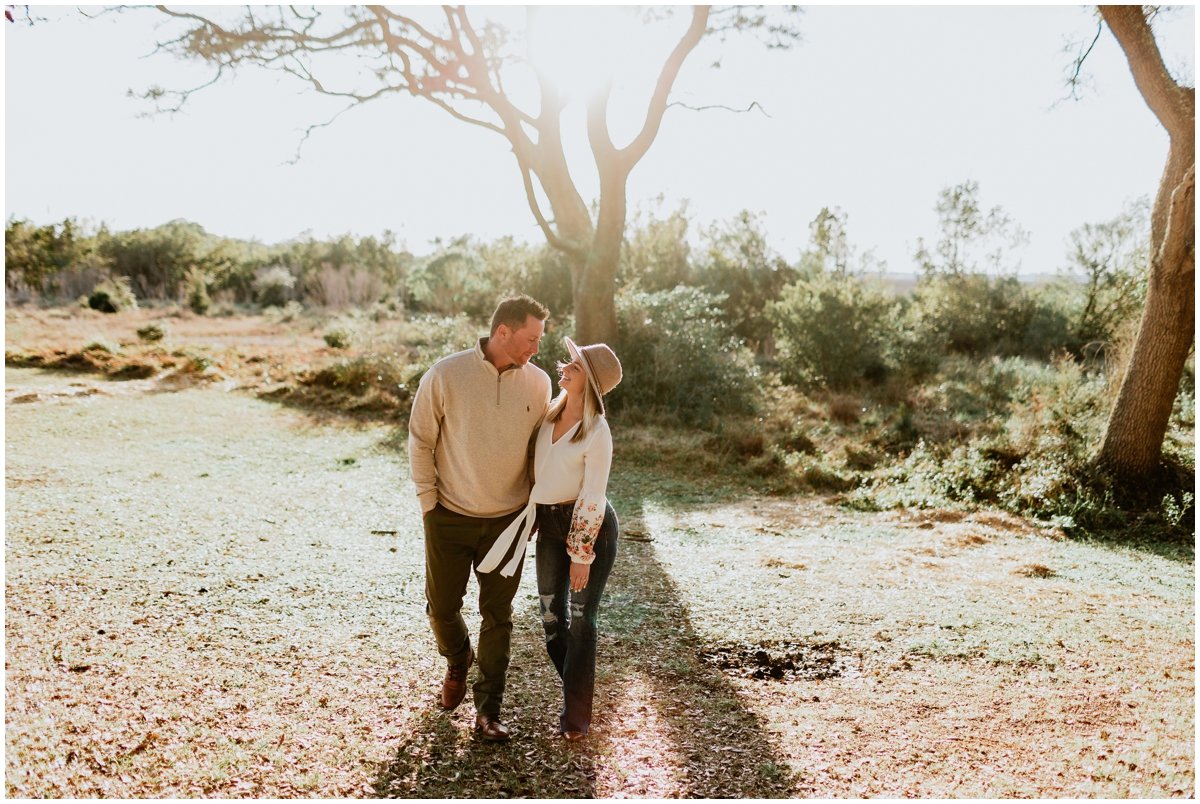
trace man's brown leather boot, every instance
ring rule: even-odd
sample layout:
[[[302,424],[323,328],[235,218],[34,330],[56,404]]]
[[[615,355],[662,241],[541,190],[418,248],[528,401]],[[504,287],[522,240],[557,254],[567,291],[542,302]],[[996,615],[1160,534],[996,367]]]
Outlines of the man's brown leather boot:
[[[453,710],[461,703],[465,696],[467,688],[467,677],[468,671],[474,659],[473,649],[465,661],[460,664],[452,664],[448,666],[441,693],[441,706],[447,710]]]
[[[485,741],[504,742],[510,740],[510,731],[507,725],[501,722],[498,716],[494,715],[483,714],[476,717],[476,729]]]

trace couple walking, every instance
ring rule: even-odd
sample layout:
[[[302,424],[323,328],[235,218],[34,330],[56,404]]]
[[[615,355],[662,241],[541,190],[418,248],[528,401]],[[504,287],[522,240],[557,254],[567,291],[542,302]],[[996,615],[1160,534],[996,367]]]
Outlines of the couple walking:
[[[590,726],[594,685],[598,605],[617,553],[618,521],[605,495],[612,454],[612,439],[604,414],[603,396],[621,381],[621,366],[613,351],[604,344],[579,347],[565,338],[571,361],[559,364],[561,392],[552,401],[549,375],[527,361],[537,352],[549,311],[528,295],[501,300],[492,317],[490,333],[471,349],[440,359],[423,377],[411,409],[409,447],[411,471],[424,518],[427,612],[440,654],[449,661],[440,699],[445,710],[455,709],[465,696],[469,668],[479,666],[473,689],[477,730],[485,740],[507,741],[510,731],[500,718],[512,629],[512,601],[519,584],[527,541],[536,532],[537,585],[548,653],[562,681],[561,733],[567,740],[583,740]],[[471,569],[478,579],[481,625],[477,647],[473,650],[461,610]]]

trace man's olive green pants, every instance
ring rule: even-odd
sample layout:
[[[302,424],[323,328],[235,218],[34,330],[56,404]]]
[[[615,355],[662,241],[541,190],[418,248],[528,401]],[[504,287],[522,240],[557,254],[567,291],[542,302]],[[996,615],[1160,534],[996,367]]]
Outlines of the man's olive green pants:
[[[499,536],[521,511],[497,518],[479,518],[462,515],[439,504],[424,517],[427,613],[440,654],[453,664],[464,662],[470,654],[470,638],[461,611],[471,571],[482,561]],[[511,654],[512,601],[520,582],[523,560],[512,577],[504,578],[498,569],[488,573],[475,572],[480,587],[479,611],[482,618],[476,655],[478,678],[472,689],[477,714],[499,715],[505,686],[505,677]],[[501,567],[511,556],[512,549],[501,563]]]

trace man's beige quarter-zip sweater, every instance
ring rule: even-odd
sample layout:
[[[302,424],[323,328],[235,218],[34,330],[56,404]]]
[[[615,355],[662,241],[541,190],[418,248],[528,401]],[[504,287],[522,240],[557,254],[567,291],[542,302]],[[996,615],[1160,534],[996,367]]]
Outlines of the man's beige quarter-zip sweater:
[[[531,364],[499,372],[485,357],[486,338],[481,338],[472,349],[455,353],[435,363],[422,378],[409,417],[409,447],[411,474],[424,516],[439,502],[450,510],[472,517],[495,518],[525,507],[531,487],[526,468],[529,438],[550,402],[551,380],[543,370]]]

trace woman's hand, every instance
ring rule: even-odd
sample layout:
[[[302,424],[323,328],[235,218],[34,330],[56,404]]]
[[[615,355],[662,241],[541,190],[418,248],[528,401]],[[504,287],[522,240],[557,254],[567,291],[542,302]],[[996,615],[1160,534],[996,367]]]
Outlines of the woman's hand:
[[[572,562],[570,566],[570,587],[571,591],[577,592],[582,590],[586,587],[590,573],[590,564],[585,564]]]

